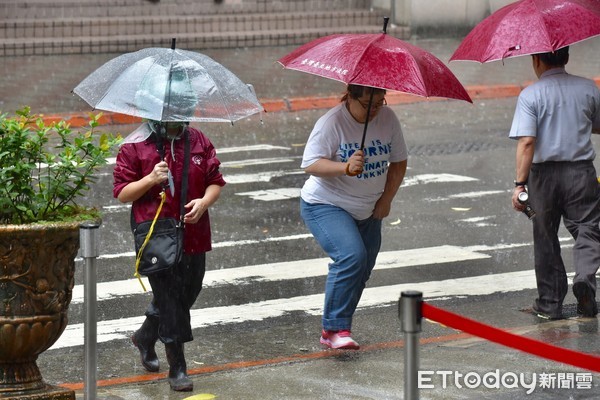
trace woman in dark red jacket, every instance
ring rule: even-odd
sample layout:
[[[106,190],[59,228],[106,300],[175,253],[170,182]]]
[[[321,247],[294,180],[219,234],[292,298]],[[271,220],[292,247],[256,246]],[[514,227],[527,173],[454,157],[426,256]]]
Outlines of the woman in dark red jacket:
[[[169,366],[169,382],[172,389],[178,391],[191,391],[194,385],[187,375],[183,344],[193,340],[190,321],[190,310],[200,292],[205,271],[205,252],[211,250],[211,234],[208,208],[216,202],[225,183],[219,169],[220,164],[211,141],[199,130],[189,127],[187,123],[161,123],[151,121],[137,130],[137,140],[126,140],[120,149],[115,166],[113,194],[123,203],[132,202],[132,218],[136,224],[153,219],[161,201],[160,194],[170,171],[173,179],[174,195],[169,189],[160,216],[180,219],[180,201],[184,156],[184,131],[188,130],[190,145],[190,159],[187,197],[185,201],[184,255],[180,263],[172,269],[148,275],[153,294],[153,298],[145,314],[146,318],[143,324],[132,336],[133,343],[139,349],[143,366],[150,372],[159,371],[159,362],[154,347],[158,339],[164,342]],[[162,161],[157,149],[162,146],[165,155]]]

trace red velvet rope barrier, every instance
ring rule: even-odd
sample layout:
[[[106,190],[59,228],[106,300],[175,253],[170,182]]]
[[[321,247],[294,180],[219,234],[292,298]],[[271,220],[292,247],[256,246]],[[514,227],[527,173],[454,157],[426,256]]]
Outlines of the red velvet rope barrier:
[[[436,321],[442,324],[488,340],[497,343],[545,358],[597,372],[600,372],[600,357],[563,348],[543,343],[536,340],[511,333],[467,318],[457,314],[446,311],[423,302],[421,311],[423,317]]]

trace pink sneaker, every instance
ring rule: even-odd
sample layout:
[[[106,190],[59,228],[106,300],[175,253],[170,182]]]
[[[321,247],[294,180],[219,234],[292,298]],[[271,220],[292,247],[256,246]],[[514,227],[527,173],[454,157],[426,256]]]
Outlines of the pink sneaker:
[[[358,350],[360,347],[358,343],[352,339],[350,330],[331,331],[323,330],[322,335],[320,339],[320,343],[330,348],[335,349],[347,349]]]

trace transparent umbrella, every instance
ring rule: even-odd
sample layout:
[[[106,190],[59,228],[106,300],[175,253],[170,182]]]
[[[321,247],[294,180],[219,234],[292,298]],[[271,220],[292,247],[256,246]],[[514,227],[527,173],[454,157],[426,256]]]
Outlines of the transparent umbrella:
[[[246,84],[224,66],[203,54],[175,48],[175,38],[170,48],[148,48],[121,55],[107,62],[92,73],[72,90],[95,109],[119,113],[157,121],[170,122],[178,121],[233,122],[262,111],[264,111],[251,86]]]

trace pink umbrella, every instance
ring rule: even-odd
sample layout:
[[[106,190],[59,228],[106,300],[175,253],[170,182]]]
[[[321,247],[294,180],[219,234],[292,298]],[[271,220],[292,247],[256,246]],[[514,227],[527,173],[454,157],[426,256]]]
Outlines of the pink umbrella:
[[[561,48],[600,34],[600,0],[521,0],[501,8],[482,21],[466,36],[449,60],[464,60],[477,61],[483,63],[518,56],[555,51]]]
[[[465,89],[456,77],[444,63],[432,54],[418,47],[386,34],[387,18],[385,18],[383,33],[375,34],[337,34],[319,38],[303,45],[278,60],[283,67],[316,75],[346,83],[414,94],[425,97],[441,97],[468,101],[472,101]],[[367,110],[367,121],[371,106],[371,100]],[[366,132],[368,121],[365,125]]]
[[[409,93],[425,97],[442,97],[472,102],[466,90],[445,64],[432,54],[420,48],[384,33],[375,34],[337,34],[319,38],[303,45],[278,60],[283,67],[317,75],[349,84],[353,84]]]

